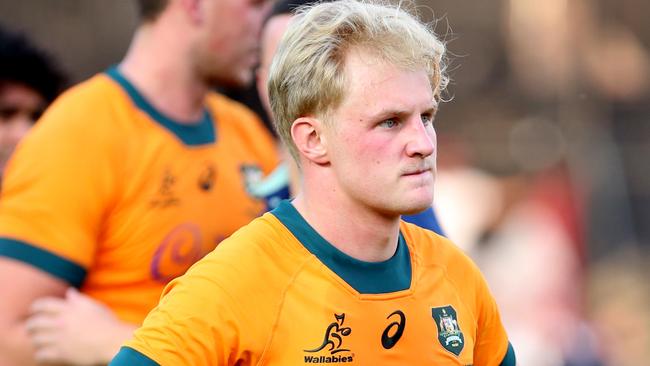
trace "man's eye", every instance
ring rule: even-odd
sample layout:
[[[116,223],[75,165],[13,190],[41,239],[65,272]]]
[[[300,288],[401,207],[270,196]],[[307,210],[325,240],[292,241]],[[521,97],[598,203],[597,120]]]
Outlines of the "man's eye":
[[[424,125],[428,125],[432,124],[433,120],[433,118],[431,114],[422,114],[421,117],[422,122]]]
[[[10,119],[17,115],[19,113],[19,109],[14,107],[8,106],[4,106],[0,107],[0,118],[5,119]]]
[[[397,126],[398,124],[398,122],[394,119],[389,119],[382,121],[380,124],[381,127],[388,128],[393,128]]]

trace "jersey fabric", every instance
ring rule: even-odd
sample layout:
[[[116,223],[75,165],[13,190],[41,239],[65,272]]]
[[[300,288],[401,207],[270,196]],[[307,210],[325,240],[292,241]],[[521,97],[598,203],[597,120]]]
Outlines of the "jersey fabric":
[[[273,139],[254,114],[242,106],[214,93],[207,95],[202,119],[193,124],[180,124],[156,110],[117,69],[113,68],[75,87],[58,99],[19,146],[5,176],[0,203],[0,255],[31,264],[66,282],[107,305],[123,320],[139,324],[158,301],[164,286],[239,228],[262,214],[267,207],[263,197],[254,197],[251,190],[262,177],[274,169],[279,159]]]
[[[313,364],[398,365],[514,365],[514,357],[494,301],[478,268],[446,238],[402,221],[397,251],[391,259],[378,263],[363,262],[348,256],[331,245],[310,226],[290,203],[284,201],[278,208],[244,227],[167,287],[159,305],[147,318],[132,340],[123,347],[110,365],[290,365]]]

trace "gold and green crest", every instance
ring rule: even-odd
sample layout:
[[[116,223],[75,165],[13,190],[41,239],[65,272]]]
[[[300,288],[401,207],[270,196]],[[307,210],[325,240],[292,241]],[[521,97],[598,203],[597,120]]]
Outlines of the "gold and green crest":
[[[438,339],[441,345],[448,351],[458,356],[459,356],[464,346],[464,336],[458,323],[457,314],[455,310],[452,306],[444,306],[442,307],[438,307],[432,308],[432,316],[437,327],[438,331]]]

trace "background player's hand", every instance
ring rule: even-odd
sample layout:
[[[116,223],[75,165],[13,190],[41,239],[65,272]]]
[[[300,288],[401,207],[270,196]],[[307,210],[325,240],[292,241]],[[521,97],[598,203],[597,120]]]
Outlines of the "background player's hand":
[[[38,299],[32,304],[30,317],[26,323],[27,330],[36,350],[35,357],[38,362],[74,365],[88,365],[107,364],[118,351],[122,343],[130,338],[137,326],[121,322],[107,306],[71,288],[67,290],[65,298],[57,298],[49,297]]]

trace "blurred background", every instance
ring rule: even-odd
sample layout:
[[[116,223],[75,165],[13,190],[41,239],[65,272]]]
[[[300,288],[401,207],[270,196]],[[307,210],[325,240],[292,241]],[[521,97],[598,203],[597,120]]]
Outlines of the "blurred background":
[[[422,18],[435,23],[436,32],[447,42],[449,53],[448,72],[453,80],[435,122],[439,143],[435,208],[445,233],[476,260],[490,283],[521,365],[644,365],[650,357],[650,134],[650,0],[422,0],[418,2]],[[136,24],[135,5],[129,0],[24,0],[0,2],[0,26],[23,33],[54,57],[73,85],[121,60]],[[228,91],[241,98],[247,92]]]

